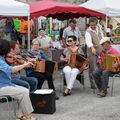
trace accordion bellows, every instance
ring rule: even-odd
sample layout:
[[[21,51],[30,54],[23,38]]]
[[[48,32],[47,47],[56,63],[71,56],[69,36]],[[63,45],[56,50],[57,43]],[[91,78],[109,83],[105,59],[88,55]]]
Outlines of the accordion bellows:
[[[76,67],[80,69],[81,72],[89,67],[89,60],[82,55],[80,54],[76,54],[72,53],[70,57],[70,61],[69,61],[68,65],[72,67]]]
[[[42,60],[37,60],[36,63],[35,71],[40,72],[45,72],[45,60],[41,59]]]
[[[109,70],[113,72],[119,72],[120,71],[120,67],[113,67],[113,66],[115,63],[120,61],[120,55],[108,54],[106,54],[103,59],[103,67],[105,70]]]
[[[58,67],[56,62],[42,59],[41,60],[37,60],[36,63],[35,71],[38,72],[44,72],[42,73],[47,72],[52,74],[56,71],[57,67]]]

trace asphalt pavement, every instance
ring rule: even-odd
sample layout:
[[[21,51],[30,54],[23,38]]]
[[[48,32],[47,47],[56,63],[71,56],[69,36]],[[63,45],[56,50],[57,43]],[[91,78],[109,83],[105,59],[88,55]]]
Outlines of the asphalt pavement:
[[[112,97],[111,94],[111,78],[109,82],[108,95],[105,97],[101,98],[96,95],[96,93],[93,93],[93,91],[90,87],[88,76],[88,74],[86,71],[84,75],[85,85],[85,89],[83,89],[83,87],[76,79],[72,93],[72,95],[68,96],[63,96],[62,91],[63,91],[62,86],[62,74],[56,74],[54,77],[54,81],[56,89],[57,95],[61,98],[58,100],[56,100],[56,112],[52,114],[32,114],[39,120],[120,120],[120,78],[115,78],[114,85],[114,92]],[[9,120],[9,113],[10,112],[6,111],[8,108],[7,104],[6,106],[2,103],[0,107],[0,120]],[[43,85],[43,89],[44,89],[48,88],[47,81],[45,81],[45,83]],[[12,109],[9,111],[13,113],[11,115],[14,115],[14,112]],[[12,116],[10,120],[15,120]],[[14,106],[13,104],[10,105]],[[94,91],[97,92],[97,91],[98,90]],[[13,108],[12,106],[11,108]]]
[[[93,93],[93,91],[90,87],[88,76],[88,74],[86,71],[84,75],[85,83],[85,89],[83,89],[83,87],[76,79],[75,84],[73,90],[72,95],[64,97],[62,93],[62,87],[61,89],[62,84],[62,80],[61,75],[57,74],[54,78],[56,79],[54,81],[57,93],[57,94],[60,98],[60,99],[56,101],[56,112],[52,114],[32,114],[41,120],[120,120],[120,78],[115,78],[114,87],[114,92],[112,97],[111,94],[111,78],[109,82],[108,95],[105,97],[101,98],[96,95],[96,93]],[[46,81],[43,86],[43,90],[45,88],[48,88]],[[97,92],[97,91],[98,90],[94,91]]]

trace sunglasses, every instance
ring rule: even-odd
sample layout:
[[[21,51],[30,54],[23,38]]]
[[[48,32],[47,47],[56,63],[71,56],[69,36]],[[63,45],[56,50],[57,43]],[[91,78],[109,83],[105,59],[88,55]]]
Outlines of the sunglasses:
[[[67,42],[72,42],[74,40],[67,40]]]

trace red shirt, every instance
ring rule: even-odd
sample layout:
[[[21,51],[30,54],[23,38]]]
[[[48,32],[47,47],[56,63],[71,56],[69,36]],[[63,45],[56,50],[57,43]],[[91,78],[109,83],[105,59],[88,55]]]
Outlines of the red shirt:
[[[103,58],[105,54],[113,54],[118,55],[119,53],[116,49],[111,46],[110,45],[109,49],[105,50],[103,50],[100,52],[96,61],[97,64],[101,64],[102,60],[102,58]]]

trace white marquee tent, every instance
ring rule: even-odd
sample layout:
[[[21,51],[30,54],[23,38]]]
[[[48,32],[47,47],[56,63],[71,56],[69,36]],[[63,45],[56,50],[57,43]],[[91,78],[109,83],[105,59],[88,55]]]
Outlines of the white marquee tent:
[[[1,0],[0,3],[0,16],[24,16],[28,17],[28,21],[30,20],[30,9],[29,5],[24,3],[13,0]],[[30,23],[28,22],[29,24],[28,25],[28,49],[30,49]]]
[[[80,5],[80,6],[84,6],[83,7],[91,9],[102,13],[106,14],[106,29],[107,27],[107,16],[111,17],[115,17],[120,16],[120,0],[88,0],[88,1]],[[120,46],[118,45],[114,45],[113,47],[119,51],[120,50]]]
[[[1,0],[0,3],[0,15],[7,16],[29,16],[30,13],[29,10],[30,9],[28,4],[27,4],[13,0]]]
[[[88,1],[80,5],[80,6],[84,6],[83,7],[91,9],[105,14],[108,16],[120,16],[120,0],[88,0]]]

